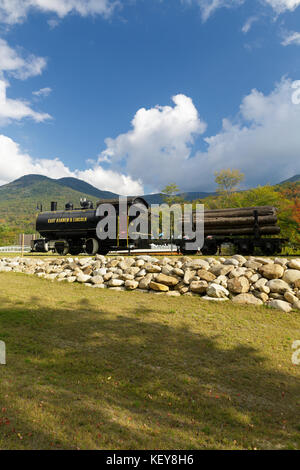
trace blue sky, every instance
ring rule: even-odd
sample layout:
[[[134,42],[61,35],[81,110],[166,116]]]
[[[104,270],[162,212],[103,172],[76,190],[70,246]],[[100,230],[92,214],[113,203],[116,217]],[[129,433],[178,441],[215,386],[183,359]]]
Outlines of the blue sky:
[[[214,190],[214,171],[229,167],[246,172],[245,187],[277,182],[299,172],[300,138],[300,105],[292,97],[298,90],[295,81],[300,80],[300,0],[132,0],[116,2],[105,0],[0,0],[0,184],[4,184],[24,174],[39,173],[53,177],[74,176],[85,180],[99,188],[126,194],[160,191],[168,182],[175,182],[185,191]]]

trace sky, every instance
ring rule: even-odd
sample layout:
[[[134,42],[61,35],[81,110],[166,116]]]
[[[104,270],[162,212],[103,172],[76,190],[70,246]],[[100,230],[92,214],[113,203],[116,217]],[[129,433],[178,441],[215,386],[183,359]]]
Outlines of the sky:
[[[245,175],[243,188],[266,184],[275,184],[300,172],[300,0],[0,0],[0,186],[27,174],[42,174],[56,179],[68,176],[82,179],[100,189],[128,195],[158,192],[173,181],[184,191],[215,191],[214,172],[226,168],[240,169]]]

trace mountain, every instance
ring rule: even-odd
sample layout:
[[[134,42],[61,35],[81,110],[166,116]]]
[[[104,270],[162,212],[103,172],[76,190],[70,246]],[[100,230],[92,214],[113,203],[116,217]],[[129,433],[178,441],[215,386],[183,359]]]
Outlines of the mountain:
[[[300,174],[296,175],[295,175],[279,183],[279,184],[283,184],[297,182],[299,181],[300,183]]]
[[[78,208],[80,198],[86,198],[96,202],[98,198],[92,196],[84,192],[77,191],[68,187],[64,186],[56,180],[40,175],[26,175],[6,185],[0,186],[0,245],[1,243],[1,232],[9,228],[9,232],[15,234],[14,238],[9,243],[14,243],[16,238],[16,234],[21,232],[28,233],[35,233],[35,221],[37,210],[36,211],[37,204],[42,205],[43,210],[50,210],[50,205],[51,201],[58,201],[58,208],[63,208],[66,202],[72,201]]]
[[[194,201],[200,199],[204,199],[207,197],[215,195],[217,193],[210,192],[212,193],[206,192],[188,192],[184,193],[181,193],[177,195],[180,196],[184,198],[184,200],[189,202]],[[163,203],[163,199],[160,193],[157,193],[153,194],[141,196],[150,204],[159,204]]]
[[[68,187],[76,191],[91,195],[99,199],[109,199],[118,197],[118,194],[112,192],[100,190],[82,180],[75,178],[69,177],[65,177],[54,181],[65,187]]]

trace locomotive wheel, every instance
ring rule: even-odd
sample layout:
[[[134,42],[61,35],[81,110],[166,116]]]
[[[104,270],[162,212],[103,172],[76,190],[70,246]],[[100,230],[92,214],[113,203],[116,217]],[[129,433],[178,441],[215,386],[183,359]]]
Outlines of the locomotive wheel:
[[[71,255],[76,256],[83,252],[84,251],[82,247],[70,247],[69,252]]]
[[[218,247],[216,243],[214,242],[209,242],[211,243],[204,242],[204,244],[201,250],[202,255],[206,256],[209,255],[214,255],[217,253]]]
[[[247,240],[243,241],[245,242],[240,242],[238,245],[238,253],[242,255],[250,255],[253,253],[254,247],[252,242]]]
[[[277,248],[275,244],[271,241],[265,241],[262,246],[262,248],[261,248],[264,255],[269,256],[273,255],[277,252]]]
[[[97,253],[98,253],[99,248],[99,244],[97,240],[93,238],[91,238],[87,240],[85,244],[85,249],[86,253],[90,255],[94,255]]]
[[[67,241],[60,241],[55,243],[55,249],[56,253],[60,255],[60,256],[64,256],[68,254],[69,252],[69,245]]]
[[[180,251],[182,254],[182,255],[186,256],[191,255],[196,255],[198,251],[199,250],[188,250],[182,247],[181,246]]]
[[[98,254],[102,255],[104,256],[108,254],[110,250],[111,249],[103,247],[98,249]]]

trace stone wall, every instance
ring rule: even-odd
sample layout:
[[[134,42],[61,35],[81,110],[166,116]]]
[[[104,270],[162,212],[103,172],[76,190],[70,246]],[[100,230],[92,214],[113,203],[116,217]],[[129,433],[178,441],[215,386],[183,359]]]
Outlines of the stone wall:
[[[294,259],[254,257],[245,258],[240,255],[235,255],[230,258],[219,258],[193,259],[186,256],[174,259],[165,257],[160,259],[146,255],[127,257],[118,256],[114,257],[108,257],[97,255],[93,258],[57,258],[53,259],[31,258],[0,258],[0,272],[18,272],[32,275],[53,281],[73,283],[81,283],[92,288],[107,288],[113,290],[140,290],[157,294],[171,296],[192,295],[199,296],[208,301],[217,301],[221,302],[231,300],[237,304],[267,305],[273,308],[288,312],[292,310],[300,310],[300,259]]]

